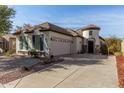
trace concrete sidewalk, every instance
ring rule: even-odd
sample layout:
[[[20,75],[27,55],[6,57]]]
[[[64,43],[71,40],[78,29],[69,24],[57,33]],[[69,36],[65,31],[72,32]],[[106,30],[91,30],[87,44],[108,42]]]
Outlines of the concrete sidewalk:
[[[110,57],[107,59],[97,59],[94,55],[91,59],[89,58],[75,57],[66,57],[66,59],[65,61],[54,65],[38,72],[25,77],[20,80],[11,82],[5,85],[7,87],[11,86],[9,87],[26,88],[44,88],[42,87],[51,88],[59,87],[64,88],[85,88],[83,87],[92,88],[113,88],[118,87],[118,82],[116,64],[115,57]]]

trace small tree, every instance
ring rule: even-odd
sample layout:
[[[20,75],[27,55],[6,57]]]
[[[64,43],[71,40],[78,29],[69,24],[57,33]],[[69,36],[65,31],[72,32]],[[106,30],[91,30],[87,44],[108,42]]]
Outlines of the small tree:
[[[14,9],[9,7],[5,5],[0,5],[0,35],[5,34],[10,32],[12,28],[12,22],[11,18],[13,18],[15,14],[15,10]]]

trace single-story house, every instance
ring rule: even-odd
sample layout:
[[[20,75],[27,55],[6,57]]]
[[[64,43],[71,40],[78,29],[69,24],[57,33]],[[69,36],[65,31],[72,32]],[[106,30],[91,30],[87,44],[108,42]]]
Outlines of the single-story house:
[[[59,26],[55,25],[51,23],[46,22],[38,25],[33,26],[29,26],[23,27],[21,29],[17,29],[15,33],[14,34],[16,37],[16,53],[19,54],[26,54],[33,49],[34,49],[37,51],[45,52],[45,55],[55,55],[53,56],[69,54],[82,53],[100,53],[100,47],[101,47],[99,35],[100,28],[94,25],[89,25],[86,27],[80,29],[76,31],[71,29],[66,29]]]

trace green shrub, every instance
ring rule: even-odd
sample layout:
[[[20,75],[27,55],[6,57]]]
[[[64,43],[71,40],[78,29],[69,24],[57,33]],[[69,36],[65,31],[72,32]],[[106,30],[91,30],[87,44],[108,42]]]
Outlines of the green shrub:
[[[121,52],[115,52],[114,55],[117,56],[123,56],[123,53]]]
[[[38,55],[35,49],[33,49],[30,51],[30,55],[33,57],[38,57]]]

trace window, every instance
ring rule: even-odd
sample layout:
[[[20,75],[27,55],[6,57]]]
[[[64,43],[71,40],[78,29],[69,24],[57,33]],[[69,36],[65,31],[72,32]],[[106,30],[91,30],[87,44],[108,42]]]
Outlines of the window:
[[[34,49],[39,50],[43,50],[43,41],[44,37],[39,35],[33,35],[32,38],[32,45]]]
[[[21,50],[28,50],[28,40],[26,36],[20,36],[20,40],[19,38],[20,42],[20,46],[19,44]]]
[[[92,31],[90,31],[89,33],[90,37],[92,35]]]
[[[38,35],[33,35],[32,38],[32,43],[34,48],[39,50],[40,48],[40,36]]]

